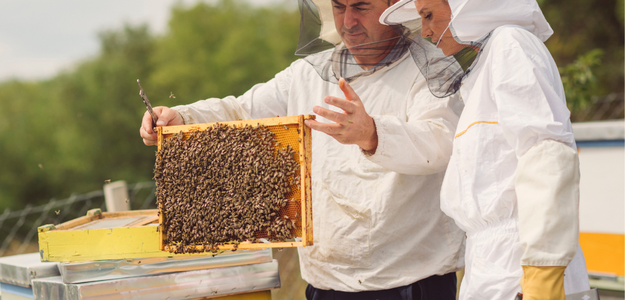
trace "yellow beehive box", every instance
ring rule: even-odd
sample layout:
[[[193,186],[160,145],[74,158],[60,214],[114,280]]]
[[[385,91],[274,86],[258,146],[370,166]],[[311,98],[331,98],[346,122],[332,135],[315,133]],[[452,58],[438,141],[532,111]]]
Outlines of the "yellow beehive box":
[[[288,196],[292,200],[284,207],[280,209],[280,217],[287,216],[289,220],[295,220],[297,226],[290,231],[294,238],[293,241],[279,242],[260,242],[244,241],[237,245],[225,244],[218,245],[213,249],[224,250],[236,248],[242,249],[275,248],[309,246],[313,244],[311,189],[311,180],[310,176],[311,164],[311,133],[310,128],[304,125],[304,120],[316,118],[308,114],[299,116],[270,118],[266,119],[243,120],[227,122],[161,127],[157,128],[158,132],[158,149],[161,150],[166,140],[181,132],[186,140],[193,131],[201,131],[219,124],[242,128],[246,126],[263,126],[273,133],[273,137],[280,147],[290,146],[294,151],[294,155],[299,165],[299,186],[293,185]],[[159,232],[160,250],[176,252],[176,245],[167,245],[167,230],[164,220],[163,207],[159,202],[159,223],[161,228]],[[196,250],[201,252],[206,251],[206,247],[195,246]],[[261,234],[257,234],[257,238],[266,237]]]
[[[178,256],[179,255],[159,250],[158,219],[157,210],[143,210],[111,213],[103,212],[99,209],[94,209],[89,211],[87,215],[58,225],[46,225],[38,227],[38,235],[41,261],[70,262],[104,260]]]

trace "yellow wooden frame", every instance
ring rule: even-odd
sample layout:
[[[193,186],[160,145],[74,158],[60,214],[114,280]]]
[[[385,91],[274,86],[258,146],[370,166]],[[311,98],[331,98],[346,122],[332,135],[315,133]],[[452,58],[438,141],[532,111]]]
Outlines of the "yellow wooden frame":
[[[58,225],[43,225],[38,228],[38,235],[41,261],[68,262],[142,258],[153,257],[186,256],[192,255],[207,256],[207,254],[174,254],[159,250],[158,223],[157,210],[143,210],[112,213],[102,212],[99,208],[88,211],[87,215]],[[125,226],[116,228],[90,229],[76,229],[93,222],[104,219],[124,218],[126,217],[144,217],[139,220]]]
[[[311,190],[311,168],[312,152],[311,129],[304,124],[304,120],[315,119],[315,115],[300,115],[297,116],[247,120],[174,126],[160,127],[157,128],[158,138],[158,150],[160,150],[163,143],[167,136],[182,132],[185,133],[194,131],[203,130],[216,124],[233,125],[238,127],[263,125],[268,127],[271,131],[271,126],[297,125],[298,129],[300,174],[301,210],[300,216],[302,227],[302,241],[266,243],[259,243],[245,242],[238,244],[237,248],[244,249],[276,248],[295,247],[303,247],[313,245],[312,205]],[[175,246],[171,247],[164,243],[163,229],[159,233],[160,249],[164,251],[175,251]],[[218,245],[218,250],[225,250],[234,249],[235,245]],[[163,224],[163,214],[159,214],[159,224]],[[197,246],[197,250],[202,251],[204,250],[202,246]]]

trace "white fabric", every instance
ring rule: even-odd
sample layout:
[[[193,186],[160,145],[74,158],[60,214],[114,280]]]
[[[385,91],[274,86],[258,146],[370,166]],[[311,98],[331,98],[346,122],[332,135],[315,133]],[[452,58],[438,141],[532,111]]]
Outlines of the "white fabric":
[[[586,263],[583,252],[580,245],[578,245],[576,254],[565,270],[564,276],[564,287],[566,295],[573,294],[581,292],[588,291],[590,288],[587,272]],[[580,274],[582,275],[575,275]]]
[[[541,11],[536,0],[448,0],[452,13],[451,27],[453,28],[453,33],[460,43],[478,40],[485,36],[493,30],[504,25],[516,25],[522,27],[536,36],[544,42],[554,33]]]
[[[544,266],[566,266],[573,258],[577,251],[579,232],[579,159],[576,151],[563,143],[550,140],[543,140],[535,145],[519,158],[516,175],[515,187],[518,201],[520,237],[521,245],[525,251],[521,261],[521,265]]]
[[[461,106],[457,99],[433,97],[413,61],[407,55],[394,66],[357,79],[350,83],[362,100],[368,113],[374,117],[378,136],[378,148],[373,156],[365,156],[356,145],[343,145],[324,133],[312,131],[312,181],[314,246],[299,249],[302,278],[317,288],[347,291],[380,290],[407,285],[435,274],[443,274],[459,270],[463,265],[464,234],[440,209],[440,186],[451,151],[453,136]],[[345,98],[338,85],[322,80],[312,66],[304,60],[298,60],[267,83],[256,85],[242,96],[203,100],[190,105],[175,107],[189,123],[212,122],[244,117],[257,118],[305,114],[313,114],[312,108],[316,105],[329,107],[322,99],[328,95]]]
[[[520,245],[516,220],[508,218],[492,224],[480,230],[474,230],[467,233],[465,263],[465,272],[460,287],[459,300],[476,300],[515,299],[515,295],[521,291],[520,282],[523,272],[522,268],[519,262],[522,255],[522,249]],[[445,180],[449,179],[447,175]]]
[[[451,25],[454,37],[461,43],[479,40],[498,27],[505,25],[518,25],[531,32],[544,42],[552,35],[553,31],[541,11],[536,0],[448,0],[452,13]],[[386,10],[380,17],[380,24],[393,25],[420,19],[414,3],[419,0],[401,0]]]
[[[396,3],[390,7],[386,9],[380,17],[379,20],[380,23],[386,25],[398,25],[409,22],[415,20],[420,19],[420,15],[419,15],[415,5],[416,0],[401,0]]]
[[[464,300],[505,299],[515,299],[515,295],[521,291],[520,282],[523,275],[523,270],[519,262],[523,254],[523,249],[520,243],[519,232],[516,220],[511,218],[491,225],[486,229],[467,234],[466,263],[465,271],[459,293],[459,299]],[[564,283],[565,294],[569,295],[590,289],[584,256],[578,244],[576,254],[565,270]]]
[[[579,204],[572,191],[565,204],[567,213],[560,215],[560,209],[543,214],[518,216],[546,207],[553,207],[556,196],[541,203],[522,198],[518,193],[515,182],[519,161],[534,147],[544,141],[555,141],[564,145],[574,152],[576,148],[562,86],[556,65],[541,40],[525,29],[518,26],[501,26],[493,32],[472,72],[464,80],[460,92],[465,104],[456,133],[453,152],[443,184],[441,195],[441,207],[467,234],[467,266],[460,299],[510,299],[520,289],[519,280],[522,273],[521,262],[540,265],[567,265],[577,248],[577,242],[566,241],[567,249],[548,243],[552,239],[560,241],[560,235],[571,237],[578,231],[577,216],[570,220],[574,224],[557,232],[547,232],[540,238],[519,237],[519,231],[524,234],[533,228],[525,228],[530,221],[540,225],[561,221],[565,217],[571,217],[569,211]],[[588,280],[585,270],[571,274],[582,282]],[[522,202],[523,209],[519,210],[517,205]]]

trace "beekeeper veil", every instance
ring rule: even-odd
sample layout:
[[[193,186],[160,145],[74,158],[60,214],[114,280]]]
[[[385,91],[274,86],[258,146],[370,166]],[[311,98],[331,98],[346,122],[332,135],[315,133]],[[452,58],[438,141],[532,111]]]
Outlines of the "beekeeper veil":
[[[425,39],[413,35],[413,44],[410,48],[415,61],[426,78],[433,94],[439,97],[455,93],[459,89],[462,79],[471,72],[472,67],[477,63],[483,46],[487,43],[492,31],[501,26],[508,25],[519,26],[531,32],[544,42],[550,37],[553,32],[535,0],[447,0],[451,11],[451,18],[445,31],[449,31],[455,41],[464,46],[461,50],[448,56],[444,59],[419,57],[418,50]],[[408,24],[421,19],[415,6],[415,2],[424,0],[401,0],[386,10],[380,17],[380,23],[390,25]],[[462,68],[449,67],[459,63]]]
[[[335,24],[333,6],[346,1],[340,0],[336,3],[331,0],[299,0],[299,7],[301,15],[299,42],[295,54],[299,56],[303,56],[306,61],[311,64],[324,80],[337,83],[339,78],[344,78],[349,82],[361,77],[390,67],[408,54],[408,46],[412,43],[396,31],[395,26],[382,26],[375,19],[375,24],[380,26],[375,30],[380,30],[379,35],[383,37],[376,41],[368,41],[355,45],[343,42]],[[378,57],[382,60],[371,60],[370,57]],[[374,0],[383,3],[389,3],[384,0]],[[367,61],[375,61],[368,65]]]

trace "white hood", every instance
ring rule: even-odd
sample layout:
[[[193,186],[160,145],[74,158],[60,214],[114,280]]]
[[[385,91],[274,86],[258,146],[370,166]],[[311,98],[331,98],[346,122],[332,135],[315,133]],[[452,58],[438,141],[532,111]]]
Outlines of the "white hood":
[[[479,40],[493,30],[504,25],[517,25],[529,31],[544,42],[554,33],[535,0],[448,0],[452,13],[451,27],[454,37],[460,42],[467,42]],[[420,18],[414,5],[417,0],[402,0],[387,9],[380,17],[380,23],[388,25],[393,25],[415,20]]]

